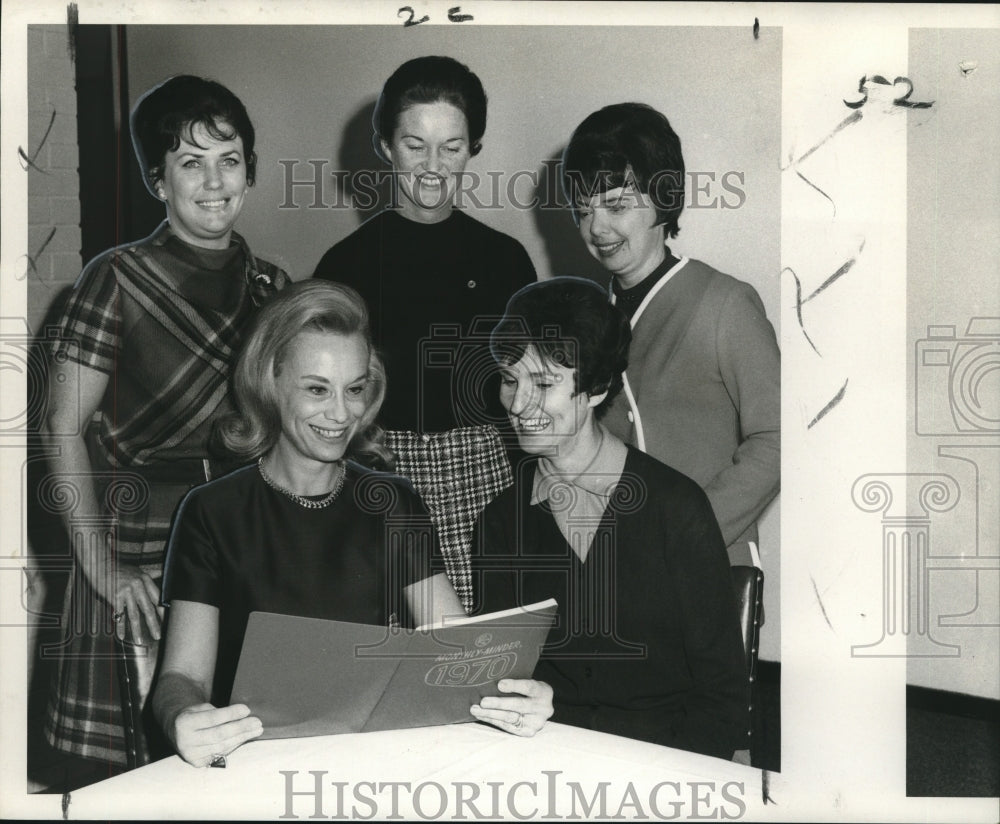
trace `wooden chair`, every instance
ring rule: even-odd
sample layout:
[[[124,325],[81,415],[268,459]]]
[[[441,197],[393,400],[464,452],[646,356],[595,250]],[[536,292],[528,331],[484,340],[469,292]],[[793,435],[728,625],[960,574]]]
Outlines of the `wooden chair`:
[[[750,715],[750,723],[747,733],[747,749],[737,750],[733,757],[734,761],[749,765],[754,765],[755,747],[753,736],[755,714],[754,707],[757,702],[757,672],[762,602],[763,582],[764,578],[756,545],[751,543],[751,550],[754,566],[733,566],[731,570],[738,603],[741,627],[744,644],[746,670],[748,678],[747,687],[747,699]]]

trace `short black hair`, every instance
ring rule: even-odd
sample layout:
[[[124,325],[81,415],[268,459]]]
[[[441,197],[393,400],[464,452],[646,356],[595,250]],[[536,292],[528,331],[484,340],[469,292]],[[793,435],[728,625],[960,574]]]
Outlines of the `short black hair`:
[[[516,292],[508,302],[504,316],[492,332],[490,343],[494,359],[502,366],[518,363],[529,346],[533,346],[544,360],[575,370],[573,391],[593,396],[606,392],[607,396],[595,410],[597,417],[602,416],[623,386],[623,374],[628,364],[628,352],[631,341],[631,327],[625,314],[610,302],[607,292],[592,281],[577,277],[562,276],[533,283]]]
[[[621,103],[604,107],[585,118],[573,133],[563,155],[561,169],[563,189],[573,211],[574,219],[579,222],[577,207],[597,194],[620,187],[634,185],[651,199],[657,213],[657,224],[663,224],[668,237],[676,237],[679,231],[678,221],[684,205],[685,170],[680,140],[663,114],[643,103]]]
[[[182,138],[190,141],[194,126],[201,125],[216,140],[231,140],[238,136],[242,139],[248,186],[254,185],[257,159],[255,151],[255,130],[243,104],[235,94],[218,82],[190,75],[177,75],[152,88],[143,95],[132,110],[130,123],[133,142],[147,187],[155,196],[154,187],[162,178],[166,153],[177,149]]]
[[[398,67],[385,83],[374,110],[372,119],[376,152],[382,155],[379,140],[390,144],[402,112],[415,105],[442,102],[450,103],[464,114],[468,127],[471,155],[475,156],[481,149],[481,140],[486,130],[487,98],[481,81],[467,66],[448,56],[426,56],[410,60]]]

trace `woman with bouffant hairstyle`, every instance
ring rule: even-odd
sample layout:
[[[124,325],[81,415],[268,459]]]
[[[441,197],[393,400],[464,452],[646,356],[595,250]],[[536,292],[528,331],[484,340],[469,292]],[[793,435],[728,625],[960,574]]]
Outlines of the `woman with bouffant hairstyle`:
[[[755,288],[698,260],[673,254],[666,243],[678,235],[684,203],[685,168],[680,139],[665,115],[644,103],[627,102],[609,105],[587,116],[574,130],[563,156],[562,180],[576,223],[588,251],[608,271],[610,299],[629,317],[633,333],[624,391],[612,404],[603,422],[612,434],[698,481],[711,501],[733,564],[751,564],[757,547],[757,521],[780,487],[780,355],[775,333]]]
[[[406,480],[362,465],[356,459],[387,466],[393,462],[374,423],[386,388],[381,363],[371,344],[366,306],[355,291],[343,285],[315,280],[290,286],[263,311],[251,331],[233,372],[236,412],[220,424],[220,435],[232,451],[256,462],[190,492],[180,504],[168,546],[163,599],[170,609],[162,672],[153,696],[154,713],[179,754],[192,765],[205,766],[261,733],[262,726],[245,705],[228,705],[249,613],[259,611],[389,627],[429,623],[464,612],[444,572],[431,575],[438,542],[423,503]],[[407,551],[390,551],[398,538]]]
[[[374,423],[385,395],[385,374],[381,359],[370,343],[369,318],[366,306],[354,289],[340,284],[326,284],[316,281],[297,284],[272,311],[260,317],[234,370],[232,381],[233,396],[238,410],[218,423],[218,436],[230,452],[248,458],[255,458],[270,451],[281,435],[280,399],[276,380],[287,358],[290,346],[299,334],[304,331],[323,332],[345,336],[358,335],[364,338],[368,351],[367,409],[359,419],[353,441],[347,446],[347,454],[363,463],[382,469],[391,469],[395,461],[393,453],[382,444],[382,430]]]

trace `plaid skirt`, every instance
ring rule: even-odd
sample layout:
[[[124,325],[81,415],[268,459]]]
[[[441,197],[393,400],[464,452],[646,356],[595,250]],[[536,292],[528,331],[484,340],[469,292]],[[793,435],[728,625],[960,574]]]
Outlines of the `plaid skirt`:
[[[79,565],[75,564],[65,595],[62,620],[62,640],[41,650],[43,657],[58,658],[46,714],[45,735],[50,744],[58,750],[128,768],[142,765],[150,761],[150,740],[160,738],[145,704],[153,679],[159,646],[143,628],[144,645],[135,644],[126,618],[123,639],[117,638],[113,610],[91,587]],[[99,528],[114,548],[115,569],[127,564],[148,574],[160,585],[165,545],[175,509],[186,491],[206,480],[206,468],[201,460],[189,460],[163,466],[114,469],[92,454],[96,488],[108,517],[103,523],[70,524],[74,534]]]
[[[500,436],[494,426],[477,426],[424,434],[401,430],[386,431],[385,445],[397,455],[396,473],[408,479],[422,498],[437,531],[446,572],[466,611],[470,612],[473,606],[473,593],[470,560],[470,546],[475,522],[484,507],[512,483],[512,470]]]

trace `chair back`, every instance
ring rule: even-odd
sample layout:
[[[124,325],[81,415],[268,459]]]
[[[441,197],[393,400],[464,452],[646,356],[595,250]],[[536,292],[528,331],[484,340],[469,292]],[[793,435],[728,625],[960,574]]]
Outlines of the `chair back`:
[[[747,699],[750,717],[750,725],[747,731],[747,749],[735,751],[733,761],[748,765],[753,764],[753,747],[752,732],[755,726],[754,719],[754,698],[756,694],[756,683],[762,603],[763,579],[763,572],[758,566],[732,566],[731,570],[738,608],[743,641],[747,676]]]
[[[759,645],[761,605],[762,601],[763,573],[760,568],[749,566],[732,566],[731,570],[737,599],[741,629],[744,645],[746,668],[751,684],[755,681],[756,675]]]
[[[470,554],[472,534],[476,520],[484,507],[513,482],[511,467],[499,433],[492,425],[456,429],[440,433],[419,433],[401,430],[387,431],[385,443],[397,456],[396,473],[409,480],[424,502],[436,529],[447,573],[466,611],[472,611],[473,599]]]

